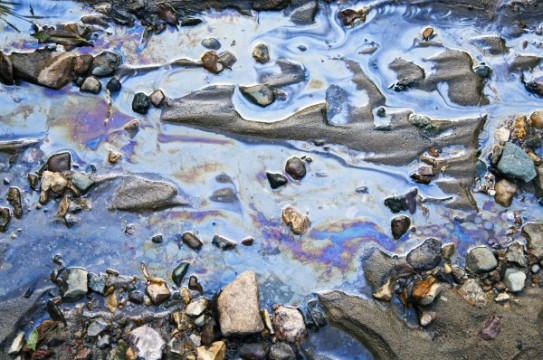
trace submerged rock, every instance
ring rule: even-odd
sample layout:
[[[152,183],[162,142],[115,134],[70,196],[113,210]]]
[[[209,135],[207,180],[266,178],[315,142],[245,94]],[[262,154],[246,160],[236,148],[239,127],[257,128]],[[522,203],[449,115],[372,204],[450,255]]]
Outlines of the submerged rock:
[[[165,341],[156,330],[146,325],[133,329],[128,335],[128,342],[133,349],[138,359],[147,360],[162,360],[162,353],[165,347]]]
[[[229,239],[223,237],[219,235],[215,235],[212,240],[212,244],[219,248],[219,249],[224,250],[232,249],[237,246],[237,243]]]
[[[507,177],[520,179],[527,183],[532,180],[537,176],[534,163],[526,153],[525,151],[513,143],[507,142],[504,147],[501,157],[497,165],[497,169],[505,176]]]
[[[183,262],[182,262],[173,270],[172,275],[172,279],[175,285],[179,287],[180,287],[183,280],[190,265],[190,263],[185,261]]]
[[[147,285],[146,291],[151,301],[155,305],[159,305],[161,304],[170,298],[170,291],[166,283],[162,282],[153,282]]]
[[[275,314],[272,320],[273,325],[277,339],[293,343],[297,343],[306,337],[307,333],[302,313],[297,308],[282,306],[280,306],[274,310]]]
[[[266,107],[271,104],[275,101],[275,95],[274,91],[270,86],[266,85],[256,85],[254,86],[250,86],[246,87],[240,86],[239,88],[242,95],[254,104],[262,107]]]
[[[60,152],[49,157],[47,161],[47,170],[53,172],[62,172],[71,170],[71,154],[68,152]]]
[[[7,200],[9,204],[13,207],[13,211],[14,215],[18,220],[22,217],[23,211],[21,198],[21,194],[19,188],[15,187],[11,186],[13,187],[9,187],[7,195]]]
[[[109,208],[111,210],[140,211],[144,211],[162,209],[168,207],[183,205],[188,205],[187,201],[177,198],[177,189],[172,185],[168,183],[160,181],[154,181],[135,176],[133,177],[127,177],[123,178],[113,194]]]
[[[162,104],[165,98],[165,96],[162,90],[159,89],[152,92],[149,97],[151,104],[156,107],[160,107]]]
[[[418,189],[414,188],[407,193],[403,195],[396,195],[388,197],[384,200],[384,204],[394,213],[396,213],[409,210],[410,213],[413,214],[416,212],[416,198],[418,194]]]
[[[258,286],[255,273],[249,271],[241,274],[231,283],[224,288],[218,297],[217,302],[217,307],[219,314],[219,321],[222,333],[225,337],[232,336],[248,335],[258,333],[264,330],[264,325],[259,310],[259,303]]]
[[[258,343],[253,343],[243,344],[240,348],[239,354],[242,359],[251,360],[266,360],[268,355],[268,350],[269,352],[268,346],[264,343],[260,343],[256,342]]]
[[[223,65],[220,61],[220,57],[215,51],[211,50],[204,53],[201,58],[202,66],[207,70],[212,73],[217,74],[223,71],[224,70],[224,66]]]

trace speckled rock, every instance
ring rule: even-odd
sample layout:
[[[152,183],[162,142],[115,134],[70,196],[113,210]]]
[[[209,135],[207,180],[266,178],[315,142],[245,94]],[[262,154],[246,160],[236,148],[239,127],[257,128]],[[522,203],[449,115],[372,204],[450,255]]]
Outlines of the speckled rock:
[[[128,342],[133,349],[138,359],[143,360],[158,360],[162,359],[162,353],[165,346],[165,342],[158,332],[149,326],[145,325],[146,326],[141,326],[131,331],[128,336]]]
[[[523,226],[522,231],[523,236],[527,239],[527,250],[529,254],[539,261],[543,259],[543,223],[528,223]]]
[[[442,244],[440,240],[432,238],[426,240],[420,245],[409,252],[407,256],[407,262],[414,268],[418,270],[429,270],[435,267],[440,264],[441,258],[441,248]]]
[[[500,160],[497,165],[497,168],[504,176],[523,180],[524,182],[528,182],[532,180],[537,176],[534,163],[526,153],[525,151],[515,144],[509,142],[505,144]]]
[[[275,314],[272,320],[274,330],[278,339],[281,340],[293,343],[299,342],[306,337],[307,333],[303,316],[299,310],[293,307],[279,306],[274,310]]]
[[[58,279],[59,281],[58,283],[63,300],[67,302],[73,302],[78,300],[85,296],[88,291],[88,273],[85,269],[81,268],[68,268],[60,274]]]

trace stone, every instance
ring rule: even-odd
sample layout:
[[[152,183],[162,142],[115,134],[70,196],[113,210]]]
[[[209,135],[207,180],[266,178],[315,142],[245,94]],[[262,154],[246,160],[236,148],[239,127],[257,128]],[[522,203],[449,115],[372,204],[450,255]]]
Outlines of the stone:
[[[480,335],[483,340],[492,340],[496,338],[499,334],[501,330],[501,322],[499,317],[498,316],[494,316],[486,322],[483,328],[480,332]]]
[[[70,53],[63,53],[53,58],[45,68],[43,68],[40,72],[37,79],[37,84],[57,90],[62,88],[72,81],[72,74],[74,55]]]
[[[132,110],[137,113],[145,115],[148,111],[150,107],[150,102],[149,97],[145,94],[141,92],[139,92],[135,94],[135,95],[132,102]]]
[[[496,168],[506,177],[523,180],[524,182],[528,182],[532,180],[537,176],[535,166],[533,162],[523,149],[513,143],[507,142],[504,147],[499,161]]]
[[[22,217],[23,213],[22,203],[20,189],[17,187],[12,186],[8,188],[7,197],[6,197],[8,202],[13,208],[13,213],[15,217],[15,218],[19,219]]]
[[[219,235],[214,235],[212,242],[212,244],[222,250],[227,250],[235,248],[237,245],[237,243],[229,239],[223,237]]]
[[[188,269],[190,265],[190,263],[185,261],[183,261],[173,270],[172,275],[172,279],[175,285],[179,287],[180,287]]]
[[[221,44],[218,39],[212,38],[206,38],[201,41],[201,45],[205,47],[206,48],[213,50],[217,50],[221,48]]]
[[[454,255],[456,247],[454,243],[444,244],[441,250],[441,254],[442,258],[450,260]]]
[[[62,172],[71,170],[71,156],[69,152],[62,152],[53,155],[48,158],[47,163],[47,170],[51,172]]]
[[[419,270],[430,270],[438,266],[441,261],[441,248],[442,244],[440,240],[432,238],[429,238],[421,244],[415,248],[410,251],[407,256],[407,261],[414,269]]]
[[[150,94],[149,99],[152,105],[156,107],[160,107],[162,105],[165,98],[165,96],[162,90],[155,90]]]
[[[241,94],[248,100],[252,103],[261,107],[267,107],[275,101],[275,95],[274,91],[271,87],[267,85],[263,85],[259,84],[260,85],[250,86],[246,87],[242,86],[239,87]]]
[[[81,91],[90,93],[97,94],[101,91],[102,86],[100,82],[97,77],[92,76],[88,76],[90,77],[85,78],[80,88]]]
[[[239,352],[241,358],[248,360],[266,360],[268,355],[268,346],[264,343],[246,343],[241,346]]]
[[[526,238],[527,242],[527,251],[529,254],[537,259],[537,261],[543,260],[543,223],[526,223],[522,228],[522,235]]]
[[[416,212],[416,198],[418,194],[418,189],[414,188],[407,193],[402,195],[395,195],[385,198],[384,205],[388,207],[393,213],[396,213],[409,210],[410,213],[413,214]]]
[[[260,43],[255,46],[253,50],[252,55],[255,60],[256,61],[262,64],[263,64],[267,63],[270,59],[269,49],[267,45],[263,43]]]
[[[197,317],[199,316],[208,308],[209,300],[205,298],[200,298],[200,299],[193,301],[186,306],[185,313],[188,315],[192,317]]]
[[[203,346],[197,347],[197,360],[221,360],[225,359],[226,355],[226,346],[225,342],[221,341],[213,342],[209,347]]]
[[[272,320],[273,325],[277,338],[281,340],[293,343],[297,343],[306,337],[307,333],[302,313],[296,308],[284,306],[280,306],[275,309],[275,314]]]
[[[282,174],[274,173],[267,172],[266,175],[272,189],[276,189],[287,184],[288,183],[288,179],[283,175]]]
[[[81,172],[77,172],[75,171],[70,173],[70,180],[73,185],[80,191],[84,193],[85,192],[89,190],[95,183],[95,182],[88,174]]]
[[[285,172],[290,175],[293,179],[298,180],[300,180],[306,176],[306,168],[305,164],[300,158],[296,157],[291,157],[287,162],[285,166]]]
[[[514,183],[506,179],[502,179],[495,183],[495,202],[504,207],[508,207],[511,205],[514,196],[518,190],[518,186]]]
[[[488,300],[487,294],[483,290],[480,284],[476,279],[470,278],[460,287],[461,294],[466,301],[473,304],[481,305],[485,304]]]
[[[14,84],[13,73],[13,67],[12,63],[10,59],[7,55],[0,51],[0,82],[7,85],[12,85]]]
[[[215,51],[211,50],[204,53],[201,58],[202,66],[207,70],[212,73],[217,74],[223,71],[224,70],[224,66],[220,63],[220,57]]]
[[[301,235],[306,233],[310,226],[310,221],[308,217],[300,214],[300,213],[290,206],[288,206],[282,210],[282,219],[285,224],[290,227],[291,231],[296,235]]]
[[[217,190],[210,196],[210,200],[218,202],[229,203],[238,201],[238,199],[235,191],[228,187],[221,189]]]
[[[527,259],[524,252],[524,245],[516,240],[515,242],[511,243],[507,248],[506,256],[506,260],[510,263],[514,264],[521,267],[527,267]]]
[[[268,359],[271,360],[295,360],[296,356],[293,349],[292,348],[288,343],[282,342],[277,342],[271,346]]]
[[[383,301],[389,301],[393,298],[394,283],[392,279],[393,278],[389,278],[382,287],[375,292],[373,293],[373,297],[378,300]]]
[[[100,335],[108,328],[108,324],[103,320],[101,319],[97,319],[90,324],[87,329],[87,336],[90,337],[96,337]]]
[[[11,216],[9,208],[6,208],[0,207],[0,230],[1,232],[5,232],[11,220]]]
[[[259,333],[264,330],[264,325],[259,310],[259,301],[258,286],[255,272],[248,271],[241,274],[231,283],[224,288],[218,297],[217,302],[217,307],[219,314],[219,322],[222,333],[225,337],[247,335]]]
[[[502,292],[495,297],[495,301],[498,302],[505,302],[509,300],[510,299],[510,295],[505,292]]]
[[[58,276],[57,283],[64,302],[74,302],[80,299],[86,295],[88,291],[88,273],[85,269],[81,268],[74,267],[72,268],[67,268]]]
[[[219,54],[219,63],[223,65],[225,67],[223,68],[231,69],[234,64],[236,63],[237,59],[235,55],[232,52],[226,51]]]
[[[108,209],[112,210],[137,211],[143,211],[163,209],[169,207],[189,204],[185,199],[179,199],[177,196],[177,189],[169,183],[162,181],[155,181],[135,176],[129,177],[123,177],[119,185],[114,192]]]
[[[110,93],[116,93],[120,91],[122,87],[122,85],[118,78],[113,77],[107,82],[106,89],[110,91]]]
[[[136,290],[135,291],[131,291],[128,295],[128,300],[133,303],[136,304],[143,304],[144,300],[144,294],[142,291]]]
[[[527,277],[525,272],[512,268],[508,268],[505,273],[503,280],[508,290],[515,293],[520,292],[524,289],[525,283]]]
[[[8,355],[14,356],[19,354],[19,353],[22,349],[25,342],[25,333],[23,332],[19,332],[15,337],[8,351]]]
[[[162,359],[162,353],[165,347],[165,342],[164,340],[157,331],[146,325],[137,328],[131,331],[128,336],[128,342],[134,351],[138,359],[145,360],[158,360]]]
[[[364,7],[356,10],[350,9],[344,9],[339,12],[337,16],[344,26],[352,26],[356,24],[365,22],[366,18],[366,14],[369,9],[370,8]]]
[[[435,301],[436,297],[441,293],[442,287],[433,277],[429,277],[423,280],[416,280],[412,291],[411,296],[416,303],[424,306],[429,305]]]
[[[408,216],[402,215],[401,215],[394,217],[391,221],[391,229],[393,237],[397,240],[407,233],[411,225],[411,220]]]
[[[162,282],[152,282],[147,286],[146,291],[150,298],[152,303],[155,305],[159,305],[169,299],[170,295],[170,291],[166,283]]]
[[[139,131],[140,125],[139,121],[137,119],[133,119],[131,120],[123,126],[123,129],[127,132],[130,137],[130,138],[134,138]]]
[[[83,54],[76,57],[75,57],[73,65],[73,69],[75,74],[79,76],[85,76],[90,70],[94,59],[92,55],[87,54]]]
[[[318,5],[317,1],[308,1],[308,2],[294,9],[290,14],[290,18],[293,23],[299,25],[305,25],[313,23],[318,10]]]
[[[107,77],[113,75],[117,70],[120,65],[122,60],[120,55],[109,51],[104,51],[95,57],[92,66],[92,70],[91,72],[93,76],[102,77]]]
[[[102,273],[98,274],[90,273],[88,275],[88,286],[91,290],[95,292],[103,295],[105,293],[106,281],[106,275]]]
[[[431,324],[437,315],[437,313],[432,311],[422,311],[419,317],[419,324],[424,327],[425,327]]]
[[[492,250],[485,246],[480,246],[472,248],[467,252],[465,261],[467,270],[473,273],[480,273],[489,272],[493,270],[498,266],[498,262],[495,255]]]
[[[108,348],[111,342],[110,336],[111,335],[107,334],[101,337],[100,337],[96,344],[99,349],[103,349]]]
[[[181,237],[182,242],[190,248],[194,250],[199,250],[203,245],[202,241],[197,237],[193,234],[189,232],[185,232]]]

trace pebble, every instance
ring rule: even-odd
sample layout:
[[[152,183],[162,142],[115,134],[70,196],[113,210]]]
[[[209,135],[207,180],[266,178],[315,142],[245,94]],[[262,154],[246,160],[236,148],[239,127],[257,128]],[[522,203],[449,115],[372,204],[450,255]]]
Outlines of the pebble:
[[[201,346],[197,348],[197,360],[221,360],[225,359],[226,355],[226,344],[222,341],[218,341],[213,343],[209,347]]]
[[[98,274],[90,273],[88,275],[88,286],[91,290],[95,292],[103,295],[105,291],[106,283],[106,275],[102,273]]]
[[[266,175],[272,189],[276,189],[285,185],[288,183],[288,179],[284,175],[276,173],[273,173],[267,172]]]
[[[144,300],[144,294],[143,292],[138,290],[134,290],[129,293],[128,296],[129,301],[135,304],[143,304]]]
[[[199,250],[203,245],[202,241],[193,234],[189,232],[185,232],[182,236],[181,238],[182,242],[190,248],[194,250]]]
[[[505,302],[509,300],[510,299],[510,295],[505,292],[502,292],[497,295],[495,299],[496,302]]]
[[[100,82],[96,77],[90,76],[86,78],[85,79],[80,88],[81,91],[90,93],[97,94],[101,91],[102,86]]]
[[[146,291],[150,298],[151,302],[155,305],[159,305],[166,301],[170,296],[170,291],[165,283],[157,283],[153,282],[147,286]]]
[[[228,51],[222,52],[224,53],[219,54],[219,63],[223,65],[226,69],[231,69],[234,64],[235,64],[237,60],[236,56],[232,53]]]
[[[80,299],[86,295],[88,291],[88,272],[82,268],[66,268],[60,275],[58,279],[58,283],[61,295],[62,295],[63,301],[70,302],[74,302]]]
[[[201,294],[205,293],[204,292],[203,288],[199,282],[196,276],[192,275],[189,279],[188,287],[190,290],[197,291]]]
[[[274,310],[275,314],[272,321],[276,336],[280,340],[293,343],[297,343],[306,337],[307,333],[302,313],[298,309],[280,305]]]
[[[182,262],[173,270],[172,275],[172,279],[175,285],[179,287],[180,287],[183,280],[189,267],[190,263],[185,261],[183,262]]]
[[[291,157],[287,162],[285,166],[285,172],[290,175],[293,179],[298,180],[300,180],[306,176],[306,168],[305,164],[300,158],[296,157]]]
[[[117,69],[121,62],[121,57],[117,54],[109,51],[105,51],[95,57],[92,66],[92,75],[100,77],[105,77],[113,75]]]
[[[71,170],[71,156],[69,152],[60,152],[62,153],[57,153],[49,157],[47,161],[47,170],[54,173],[58,172],[62,172]]]
[[[480,284],[476,279],[470,278],[460,287],[461,293],[465,300],[469,302],[474,304],[481,305],[485,304],[488,300],[486,293],[483,290]]]
[[[131,331],[128,336],[128,342],[134,351],[138,359],[147,360],[158,360],[162,359],[162,353],[165,346],[165,341],[156,330],[146,325],[137,328]]]
[[[261,107],[267,107],[275,101],[275,92],[270,86],[266,85],[258,84],[260,85],[250,86],[246,87],[242,86],[239,87],[241,94],[252,103]]]
[[[8,351],[8,355],[12,355],[13,356],[18,355],[21,350],[22,350],[25,340],[25,333],[20,331],[14,339]]]
[[[382,287],[377,290],[373,295],[374,298],[381,301],[389,301],[392,299],[393,293],[393,288],[394,282],[393,284],[392,278],[389,278]]]
[[[163,235],[161,234],[157,234],[153,236],[152,235],[151,241],[156,244],[159,244],[163,242]]]
[[[205,47],[206,48],[213,50],[217,50],[221,48],[222,45],[221,44],[218,39],[212,38],[206,38],[201,41],[201,45]]]
[[[522,235],[526,238],[527,242],[527,250],[529,254],[533,256],[538,260],[543,260],[543,223],[526,223],[522,228]]]
[[[210,196],[210,200],[218,202],[228,203],[235,202],[238,200],[235,190],[232,189],[228,187],[226,188],[218,189]]]
[[[430,270],[438,266],[441,261],[441,248],[442,244],[440,240],[432,238],[429,238],[417,247],[413,249],[408,253],[407,258],[407,262],[417,270]]]
[[[504,275],[504,282],[506,286],[510,292],[520,292],[524,289],[525,283],[527,277],[524,272],[516,269],[511,268],[507,269]]]
[[[466,269],[473,273],[480,273],[489,272],[493,270],[498,266],[498,262],[493,251],[485,246],[480,246],[469,249],[466,255]]]
[[[0,207],[0,230],[1,232],[5,232],[6,231],[11,220],[11,216],[9,208],[6,208]]]
[[[149,99],[152,105],[156,107],[160,107],[162,104],[165,98],[165,96],[162,90],[155,90],[150,94]]]
[[[90,324],[87,329],[87,336],[90,337],[96,337],[103,333],[108,327],[108,325],[105,321],[101,319],[97,319]]]
[[[8,202],[13,208],[13,213],[15,217],[15,218],[19,219],[22,217],[23,213],[21,197],[20,189],[16,187],[13,186],[8,188],[7,197],[6,197]]]
[[[437,313],[433,311],[422,311],[419,318],[419,322],[421,326],[425,327],[429,325],[433,322],[437,315]]]
[[[93,56],[88,54],[84,54],[76,57],[75,57],[73,65],[73,69],[75,74],[79,76],[83,76],[87,74],[91,68],[91,67],[93,63]]]
[[[231,283],[224,288],[218,297],[217,302],[217,307],[219,314],[219,321],[221,330],[224,336],[228,337],[233,335],[237,336],[248,335],[258,333],[264,330],[264,325],[259,310],[259,303],[258,284],[256,280],[256,274],[250,270],[241,274]]]
[[[268,359],[271,360],[295,360],[296,358],[294,351],[290,345],[284,342],[277,342],[271,346]]]
[[[517,265],[521,267],[526,267],[527,265],[527,260],[524,251],[524,245],[517,241],[510,244],[507,249],[506,256],[506,260],[510,263],[516,264]]]
[[[186,306],[185,313],[191,317],[195,317],[199,316],[207,309],[209,301],[205,298],[200,298],[200,299],[193,301]]]
[[[212,244],[222,250],[227,250],[235,248],[237,245],[237,243],[229,239],[223,237],[219,235],[215,235],[212,240]]]
[[[496,338],[499,334],[501,329],[501,325],[500,318],[496,316],[494,316],[486,322],[484,327],[481,331],[480,334],[481,338],[488,341],[488,340],[492,340]]]
[[[384,200],[384,205],[388,207],[393,213],[396,213],[409,210],[410,213],[413,214],[416,212],[416,198],[418,193],[418,189],[414,188],[407,193],[403,195],[396,195],[388,197]]]
[[[266,344],[262,343],[246,343],[241,346],[239,351],[241,359],[252,360],[263,360],[267,359],[269,349]]]
[[[449,260],[450,259],[454,256],[455,250],[455,245],[454,243],[450,243],[442,246],[441,250],[441,254],[442,258]]]
[[[262,64],[263,64],[267,63],[270,59],[269,49],[267,45],[263,43],[260,43],[255,46],[253,50],[252,55],[255,60],[256,61]]]
[[[110,92],[111,93],[116,93],[120,91],[122,87],[122,85],[118,78],[113,77],[115,78],[111,78],[107,83],[106,87]]]
[[[523,149],[513,143],[507,142],[504,147],[501,157],[497,165],[497,169],[505,176],[512,178],[520,179],[527,183],[536,177],[536,170],[533,162]]]
[[[407,233],[411,225],[411,220],[408,216],[402,215],[401,215],[394,217],[391,221],[391,229],[393,237],[397,240]]]
[[[244,239],[241,241],[242,245],[247,246],[252,246],[254,243],[254,239],[250,237],[245,239]]]
[[[150,107],[150,102],[148,97],[146,94],[139,92],[140,93],[136,93],[133,99],[132,106],[133,111],[137,113],[143,114],[147,114],[148,111]]]
[[[70,180],[73,185],[80,191],[84,193],[85,192],[92,187],[95,183],[95,182],[90,176],[85,173],[75,171],[70,173]]]
[[[310,221],[308,217],[302,215],[293,208],[289,206],[282,210],[282,219],[285,224],[289,226],[292,232],[297,235],[301,235],[305,233],[309,229],[310,225]]]
[[[518,186],[514,183],[506,179],[502,179],[495,183],[495,194],[494,196],[496,203],[504,207],[508,207],[511,205],[514,196],[518,190]]]
[[[223,65],[220,61],[220,56],[213,50],[211,50],[204,53],[201,58],[202,66],[207,70],[212,73],[217,74],[223,71],[224,70],[224,66]]]

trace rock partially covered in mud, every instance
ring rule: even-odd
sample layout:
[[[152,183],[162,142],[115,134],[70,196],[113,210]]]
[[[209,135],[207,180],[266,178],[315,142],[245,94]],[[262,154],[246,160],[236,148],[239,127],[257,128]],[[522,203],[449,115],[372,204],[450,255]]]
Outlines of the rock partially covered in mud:
[[[270,86],[266,85],[257,85],[253,86],[245,87],[241,86],[240,91],[244,97],[253,103],[261,107],[267,107],[275,101],[275,94],[273,90]]]
[[[160,181],[154,181],[138,177],[127,177],[122,179],[119,185],[114,192],[109,209],[112,210],[141,211],[156,210],[176,206],[189,204],[185,200],[177,198],[177,189],[172,185],[166,182]]]
[[[158,360],[162,359],[162,353],[166,345],[164,340],[158,332],[152,328],[146,325],[137,328],[131,331],[128,336],[128,342],[134,351],[138,359],[151,360]]]
[[[492,250],[485,246],[479,246],[481,247],[476,247],[469,250],[466,256],[466,269],[474,273],[478,273],[489,272],[493,270],[498,266],[498,262],[495,255]]]
[[[206,38],[201,41],[201,45],[211,50],[219,50],[221,47],[221,43],[215,38]]]
[[[296,308],[284,306],[279,306],[274,310],[275,314],[272,320],[274,330],[278,339],[281,340],[293,343],[299,342],[307,336],[307,333],[302,313]]]
[[[68,302],[72,302],[76,301],[80,299],[87,294],[88,290],[88,273],[85,269],[81,268],[66,268],[59,276],[58,281],[58,285],[62,296],[64,301]]]
[[[222,250],[227,250],[235,248],[237,244],[235,241],[231,240],[219,235],[215,235],[212,240],[212,244]]]
[[[420,245],[409,252],[407,256],[407,261],[414,269],[421,270],[430,270],[438,266],[441,261],[441,250],[442,244],[440,240],[432,238],[426,240]]]
[[[202,66],[207,70],[212,73],[217,74],[224,70],[224,66],[223,65],[220,61],[220,57],[215,51],[211,50],[204,53],[201,58]]]
[[[504,176],[516,179],[520,179],[527,183],[532,180],[537,176],[534,163],[526,153],[525,151],[515,144],[509,142],[505,144],[500,160],[497,165],[497,168]]]
[[[217,306],[219,313],[219,321],[221,330],[224,336],[231,336],[248,335],[258,333],[264,330],[264,325],[259,310],[259,301],[258,286],[255,273],[249,271],[241,274],[231,283],[224,288],[217,299]]]

